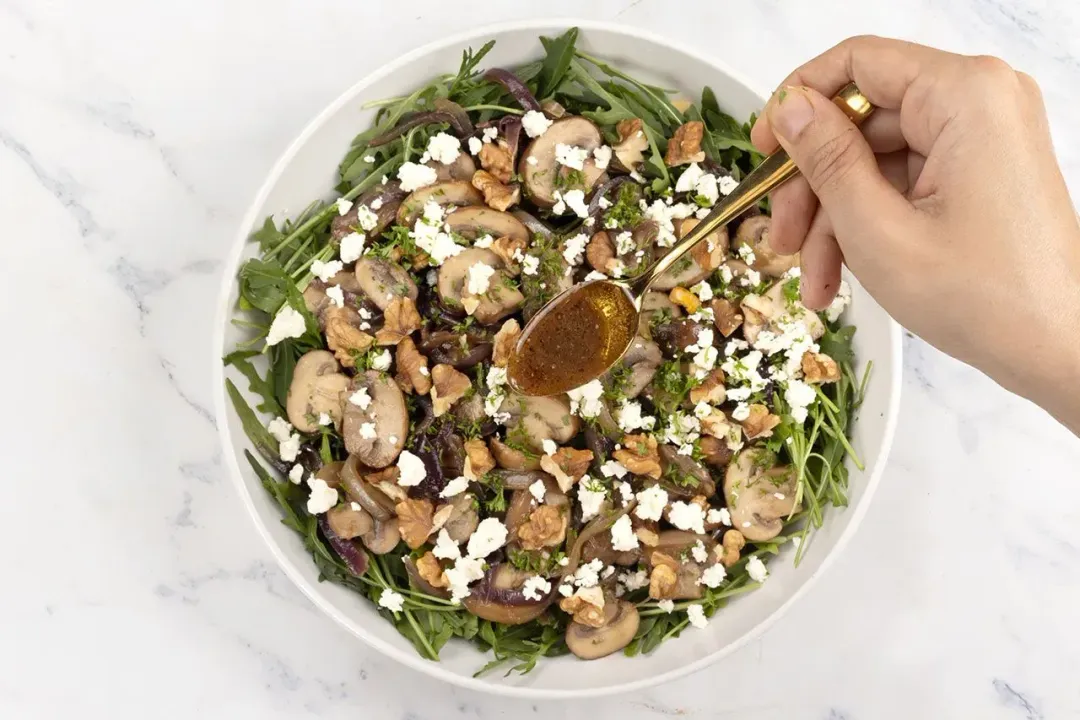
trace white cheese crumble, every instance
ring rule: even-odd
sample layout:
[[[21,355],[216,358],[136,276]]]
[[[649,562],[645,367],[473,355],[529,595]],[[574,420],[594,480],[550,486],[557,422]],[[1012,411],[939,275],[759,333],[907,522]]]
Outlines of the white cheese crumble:
[[[307,511],[313,515],[324,513],[331,509],[337,504],[339,497],[338,491],[334,488],[331,488],[324,480],[317,478],[311,478],[308,483],[310,490],[310,494],[306,505]]]
[[[384,589],[379,598],[378,605],[391,611],[397,613],[403,610],[404,599],[402,595],[389,588]]]
[[[545,455],[552,456],[557,453],[558,449],[557,444],[553,440],[549,438],[543,439],[541,444]]]
[[[498,137],[499,131],[497,127],[488,127],[482,130],[482,138],[484,143],[491,143]]]
[[[599,379],[594,379],[585,385],[567,392],[571,402],[570,412],[587,419],[597,417],[603,410],[602,396],[604,391],[603,386]]]
[[[352,232],[342,238],[340,243],[339,252],[342,262],[349,263],[356,261],[363,253],[366,240],[365,235],[356,232]]]
[[[756,582],[764,582],[768,576],[768,570],[762,561],[756,556],[751,556],[748,560],[746,566],[747,571],[751,579]]]
[[[631,518],[627,515],[623,515],[615,521],[611,528],[611,536],[612,548],[618,552],[626,552],[639,548],[639,541],[632,526]]]
[[[411,192],[420,188],[434,184],[437,180],[437,172],[433,168],[423,165],[411,162],[405,162],[398,171],[398,178],[401,184],[401,189],[406,192]]]
[[[326,288],[326,295],[333,305],[339,308],[344,308],[344,293],[341,287],[336,285]]]
[[[362,423],[359,429],[360,435],[362,439],[374,439],[378,437],[378,434],[374,423],[369,422],[367,423]]]
[[[750,415],[749,405],[745,402],[739,402],[734,410],[732,411],[731,416],[734,420],[741,422],[747,420]]]
[[[718,509],[712,508],[706,513],[706,521],[710,524],[720,524],[728,526],[732,525],[730,514],[728,508],[722,508]]]
[[[791,407],[791,416],[798,423],[804,423],[808,414],[808,407],[813,404],[816,399],[816,392],[814,387],[800,380],[790,380],[784,392],[784,399]]]
[[[530,138],[536,138],[541,136],[550,128],[553,123],[541,111],[531,110],[525,113],[521,119],[522,128]]]
[[[562,143],[557,143],[555,147],[555,158],[557,163],[566,167],[580,171],[584,169],[584,163],[590,153],[587,149]]]
[[[507,539],[507,527],[497,518],[490,517],[482,520],[468,540],[467,549],[468,555],[473,558],[483,558],[502,547]]]
[[[295,461],[299,454],[300,449],[301,439],[299,434],[294,433],[287,440],[279,442],[279,455],[282,460],[286,462],[291,462]]]
[[[546,486],[542,480],[536,480],[528,488],[530,493],[538,503],[542,503],[546,494]]]
[[[336,274],[343,269],[343,263],[338,260],[333,260],[326,262],[316,260],[312,262],[310,269],[313,275],[325,283],[329,281]]]
[[[836,322],[851,302],[851,290],[850,286],[847,282],[842,280],[836,296],[825,311],[827,319],[831,322]]]
[[[370,406],[372,399],[366,387],[361,387],[348,398],[350,403],[359,407],[363,410],[365,410]]]
[[[584,278],[584,281],[604,280],[607,279],[607,275],[604,274],[595,270],[591,270]]]
[[[666,599],[658,602],[657,605],[659,609],[667,613],[670,613],[674,611],[674,601],[670,599]]]
[[[637,429],[642,429],[651,430],[655,425],[656,419],[652,416],[643,416],[641,412],[642,410],[640,403],[633,401],[626,401],[616,411],[616,420],[622,430],[626,433],[631,433]]]
[[[289,480],[294,484],[299,485],[302,481],[304,473],[304,467],[299,464],[295,464],[290,470],[288,474]]]
[[[702,629],[708,626],[708,620],[704,614],[703,606],[699,604],[692,604],[686,608],[687,616],[689,621],[692,626],[698,629]]]
[[[594,163],[597,168],[602,170],[607,168],[609,166],[612,155],[612,147],[605,145],[603,145],[593,150]]]
[[[717,563],[705,569],[699,581],[699,584],[714,589],[722,584],[726,577],[726,570],[722,564]]]
[[[543,577],[536,575],[526,579],[522,587],[522,594],[527,600],[539,601],[549,593],[551,589],[551,583]]]
[[[274,417],[267,425],[267,430],[278,442],[283,442],[289,439],[293,432],[293,426],[286,419],[279,417]]]
[[[377,227],[379,218],[377,214],[372,211],[372,208],[377,209],[382,206],[382,199],[377,199],[372,202],[371,209],[361,204],[358,208],[357,215],[357,225],[366,232],[370,232]]]
[[[380,371],[386,371],[390,368],[392,360],[392,356],[389,350],[386,349],[372,357],[371,365],[373,369]]]
[[[468,586],[470,583],[481,579],[484,574],[484,563],[482,559],[467,557],[458,558],[453,567],[445,571],[445,575],[450,587],[452,600],[459,601],[470,594]]]
[[[333,421],[330,415],[325,412],[321,412],[317,419],[317,424],[321,426],[327,426],[331,425]]]
[[[467,284],[467,293],[473,295],[482,295],[488,291],[491,277],[496,273],[495,269],[483,262],[476,262],[468,269]]]
[[[643,199],[640,203],[646,218],[653,220],[657,223],[658,227],[657,245],[661,247],[670,247],[675,243],[674,220],[690,217],[695,211],[695,206],[685,203],[677,203],[670,206],[661,199],[657,199],[651,205],[647,205]]]
[[[739,183],[731,176],[725,176],[720,178],[718,185],[719,193],[725,196],[728,195],[737,188]]]
[[[660,485],[652,485],[637,493],[638,504],[633,513],[640,519],[650,521],[659,521],[668,502],[668,494]]]
[[[621,501],[624,506],[628,504],[634,500],[634,492],[632,486],[629,482],[622,481],[622,482],[617,483],[617,488],[619,492]]]
[[[574,189],[564,193],[557,190],[553,192],[556,202],[552,209],[552,213],[560,215],[565,213],[567,208],[571,210],[579,217],[584,218],[588,217],[588,206],[585,200],[585,196],[583,191],[579,189]]]
[[[587,522],[598,514],[607,495],[605,489],[600,483],[593,480],[588,476],[584,476],[579,483],[577,491],[577,498],[581,509],[583,522]]]
[[[701,507],[694,503],[688,503],[681,501],[676,501],[671,504],[669,515],[669,522],[678,529],[701,534],[705,534],[704,525],[705,515]]]
[[[484,234],[473,241],[473,247],[488,249],[493,245],[494,239],[490,234]]]
[[[527,164],[534,167],[538,165],[538,160],[535,156],[530,155],[526,159]]]
[[[600,578],[600,574],[604,568],[604,562],[597,558],[587,563],[581,564],[569,581],[580,588],[586,588],[595,587],[599,582]]]
[[[482,141],[478,138],[474,137],[470,137],[468,140],[468,146],[470,154],[474,155],[478,155],[481,151],[483,147]]]
[[[443,498],[450,498],[465,492],[468,488],[470,482],[468,478],[463,476],[458,477],[449,481],[439,494]]]
[[[565,241],[565,249],[562,254],[567,263],[571,266],[579,265],[582,261],[585,250],[590,239],[584,234],[580,233]]]
[[[455,560],[460,557],[460,550],[457,543],[453,541],[449,535],[447,530],[444,528],[439,531],[433,550],[433,553],[436,558],[443,559],[451,559]]]
[[[426,151],[430,158],[438,162],[448,165],[456,161],[460,155],[461,145],[459,139],[444,132],[440,132],[430,138]]]
[[[352,207],[352,202],[345,198],[339,198],[334,202],[340,217],[348,214]]]
[[[625,255],[634,251],[635,245],[631,231],[624,231],[615,236],[616,254],[621,255]]]
[[[600,468],[601,473],[606,477],[612,477],[621,478],[625,476],[628,472],[627,468],[617,461],[615,460],[607,460]]]
[[[649,578],[648,573],[644,570],[638,570],[633,572],[627,571],[620,574],[618,578],[618,583],[624,588],[626,592],[630,592],[647,587],[649,584]]]
[[[426,477],[426,469],[421,458],[407,450],[403,450],[399,456],[396,465],[399,471],[399,476],[397,480],[398,485],[405,487],[412,487],[421,483]]]
[[[306,329],[306,323],[303,315],[286,303],[276,314],[269,329],[266,341],[268,346],[273,346],[286,339],[302,337]]]
[[[708,553],[702,541],[699,539],[691,549],[691,555],[696,562],[701,563],[705,563],[708,559]]]
[[[522,271],[525,275],[534,276],[538,274],[539,262],[539,258],[532,255],[526,255],[522,261]]]

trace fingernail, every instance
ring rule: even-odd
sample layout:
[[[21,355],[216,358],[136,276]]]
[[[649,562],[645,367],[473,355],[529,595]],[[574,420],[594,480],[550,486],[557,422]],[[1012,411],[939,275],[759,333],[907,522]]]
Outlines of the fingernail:
[[[774,97],[774,101],[769,104],[766,111],[771,126],[776,134],[790,140],[797,138],[814,117],[814,109],[806,95],[800,88],[790,87],[784,87],[779,89]]]

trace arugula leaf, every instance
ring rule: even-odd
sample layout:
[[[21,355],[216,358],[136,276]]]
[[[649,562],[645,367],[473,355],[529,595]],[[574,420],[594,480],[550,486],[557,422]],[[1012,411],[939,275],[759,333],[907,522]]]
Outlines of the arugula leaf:
[[[757,153],[756,149],[750,141],[749,132],[744,126],[729,115],[720,111],[709,110],[704,113],[705,122],[717,146],[721,150],[733,148],[749,153]]]
[[[226,389],[235,410],[241,421],[242,428],[249,439],[264,456],[273,463],[278,456],[279,445],[277,441],[270,433],[244,399],[242,395],[230,379],[226,379]]]
[[[263,401],[257,408],[260,412],[270,413],[279,416],[284,415],[283,406],[275,395],[274,385],[268,380],[262,378],[249,360],[260,355],[257,351],[245,351],[237,350],[223,357],[223,365],[236,367],[249,381],[249,390],[259,395]]]
[[[308,522],[315,520],[309,517],[305,519],[297,510],[298,504],[303,502],[303,491],[297,486],[287,482],[274,479],[263,467],[249,451],[245,450],[244,455],[261,482],[264,488],[278,503],[285,515],[282,521],[286,526],[302,534],[306,535],[309,531]]]
[[[546,98],[553,94],[562,82],[567,73],[575,53],[575,45],[580,31],[574,26],[558,37],[553,39],[544,37],[539,38],[546,51],[546,55],[540,70],[538,90],[536,94],[537,98]]]
[[[463,51],[461,63],[457,74],[451,83],[447,92],[448,95],[453,95],[459,85],[469,79],[481,60],[488,54],[495,44],[495,40],[490,40],[481,47],[479,51],[474,52],[471,47]]]
[[[844,364],[854,363],[854,353],[852,347],[853,337],[856,330],[855,326],[847,326],[835,330],[827,329],[819,341],[820,351],[834,359],[837,363]]]
[[[287,288],[292,286],[292,282],[280,263],[272,260],[261,260],[253,257],[243,264],[239,273],[240,295],[250,306],[272,315],[281,307],[285,300]]]
[[[261,251],[265,252],[271,248],[275,247],[285,238],[285,234],[277,229],[272,216],[265,217],[265,219],[262,227],[251,235],[251,239],[258,242]]]

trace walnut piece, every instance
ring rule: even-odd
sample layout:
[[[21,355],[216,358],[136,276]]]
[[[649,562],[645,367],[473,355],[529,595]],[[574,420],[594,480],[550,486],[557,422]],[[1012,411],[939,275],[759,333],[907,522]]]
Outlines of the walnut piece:
[[[808,383],[825,383],[838,381],[840,377],[840,372],[837,362],[827,354],[806,352],[802,357],[801,364],[805,378]]]
[[[423,555],[419,557],[415,560],[415,565],[419,576],[430,585],[435,588],[449,588],[449,582],[440,563],[430,550]]]
[[[393,466],[365,475],[364,478],[367,482],[396,502],[405,500],[408,496],[404,488],[397,484],[397,479],[400,473],[397,467]]]
[[[568,447],[558,448],[554,455],[543,455],[540,460],[541,469],[553,475],[562,491],[566,492],[578,481],[582,478],[587,471],[594,456],[592,450],[580,450]]]
[[[672,302],[684,308],[688,314],[693,314],[700,308],[701,303],[698,297],[687,289],[678,285],[670,291],[669,298]]]
[[[431,500],[407,498],[395,506],[398,519],[399,530],[402,538],[411,549],[417,549],[426,542],[433,529],[433,520],[434,508]]]
[[[594,628],[604,627],[605,617],[604,609],[605,601],[602,589],[597,586],[592,588],[580,589],[573,595],[560,600],[559,608],[573,616],[574,622]]]
[[[726,398],[725,375],[719,367],[709,373],[699,385],[690,390],[690,399],[695,405],[702,402],[719,405],[724,402]]]
[[[619,142],[611,146],[619,162],[626,170],[631,171],[637,169],[644,161],[644,151],[648,149],[649,143],[644,133],[642,119],[632,118],[618,122],[616,128],[619,138]]]
[[[649,597],[658,600],[670,599],[674,596],[677,583],[677,575],[676,570],[665,564],[655,566],[650,574],[649,591]]]
[[[547,547],[553,547],[562,543],[565,539],[567,523],[560,508],[553,505],[541,505],[529,515],[529,519],[518,528],[518,537],[523,548],[527,550],[537,550]]]
[[[749,406],[750,416],[741,422],[744,434],[748,440],[771,437],[773,429],[780,424],[781,420],[778,416],[771,414],[767,406],[755,403]]]
[[[415,392],[419,395],[424,395],[428,393],[432,386],[428,363],[428,359],[418,351],[412,339],[406,336],[397,345],[396,352],[397,374],[395,378],[398,385],[404,392],[409,393]]]
[[[484,143],[478,157],[483,169],[492,175],[497,180],[502,183],[509,183],[513,174],[513,158],[507,146],[501,141],[497,143]]]
[[[521,327],[516,319],[512,318],[505,321],[494,337],[493,343],[492,362],[495,367],[505,368],[521,334]]]
[[[505,211],[520,201],[521,197],[520,186],[516,184],[508,185],[501,182],[492,174],[484,170],[479,170],[474,173],[470,183],[483,194],[485,202],[489,207],[499,211]]]
[[[659,543],[659,535],[655,530],[647,526],[643,525],[636,528],[635,533],[642,545],[649,547],[656,547]]]
[[[723,534],[722,545],[714,549],[714,553],[719,554],[719,561],[725,568],[729,568],[739,561],[741,551],[746,543],[745,537],[739,530],[733,529],[729,529]]]
[[[396,296],[388,305],[384,312],[384,326],[376,334],[376,341],[380,346],[395,345],[403,338],[420,328],[423,323],[413,300],[406,296]]]
[[[355,356],[366,351],[374,343],[375,338],[351,325],[343,315],[327,312],[326,317],[326,324],[325,331],[329,348],[333,351],[337,360],[345,367],[355,367]]]
[[[646,475],[655,479],[659,479],[662,472],[659,459],[656,439],[649,434],[625,435],[622,441],[624,447],[620,450],[616,450],[613,454],[614,459],[621,463],[628,471],[636,475]]]
[[[717,439],[726,440],[730,434],[733,424],[725,414],[721,412],[715,412],[705,417],[700,419],[702,433]]]
[[[586,258],[591,267],[598,272],[607,273],[610,265],[616,258],[615,248],[609,233],[602,230],[593,234],[586,248]]]
[[[446,364],[438,364],[431,370],[433,386],[430,392],[433,405],[433,413],[435,417],[439,417],[446,413],[452,406],[456,402],[466,395],[471,386],[469,377]]]
[[[477,480],[495,468],[496,464],[492,454],[483,440],[478,438],[465,441],[464,446],[466,454],[463,472],[464,476],[472,480]]]
[[[699,121],[690,121],[677,128],[667,147],[665,162],[669,167],[704,161],[705,154],[701,147],[704,131],[704,124]]]
[[[433,525],[432,532],[434,533],[441,529],[449,520],[454,514],[455,507],[452,503],[447,503],[436,507],[433,517]]]
[[[744,319],[737,306],[730,300],[723,298],[718,298],[711,301],[710,306],[714,314],[714,324],[724,337],[729,337],[741,326]]]
[[[520,274],[519,258],[523,257],[523,253],[526,247],[526,241],[520,237],[516,237],[502,236],[493,241],[490,249],[502,259],[508,273],[515,276]]]

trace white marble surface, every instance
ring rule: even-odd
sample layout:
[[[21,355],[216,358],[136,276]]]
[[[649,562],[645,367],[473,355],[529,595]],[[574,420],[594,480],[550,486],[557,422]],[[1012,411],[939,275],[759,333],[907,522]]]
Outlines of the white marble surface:
[[[881,489],[853,545],[807,597],[760,641],[696,676],[649,692],[596,702],[536,704],[488,697],[435,683],[378,656],[319,614],[272,564],[224,474],[211,405],[209,338],[221,260],[242,214],[277,154],[315,112],[363,74],[419,43],[483,22],[540,15],[529,3],[342,0],[194,0],[190,2],[0,0],[0,265],[5,271],[0,317],[4,332],[3,505],[0,511],[0,717],[12,720],[47,718],[472,718],[519,717],[811,719],[952,718],[1080,718],[1080,539],[1080,443],[1038,410],[914,339],[908,340],[901,427]],[[1074,192],[1080,192],[1080,7],[1068,0],[964,0],[671,2],[624,0],[592,3],[587,16],[651,28],[710,51],[769,88],[792,66],[850,33],[894,34],[961,51],[999,54],[1042,82],[1062,163]],[[586,2],[545,0],[548,15],[581,14]]]

